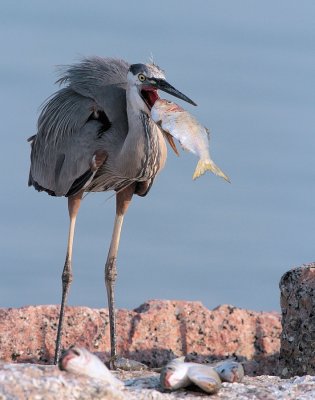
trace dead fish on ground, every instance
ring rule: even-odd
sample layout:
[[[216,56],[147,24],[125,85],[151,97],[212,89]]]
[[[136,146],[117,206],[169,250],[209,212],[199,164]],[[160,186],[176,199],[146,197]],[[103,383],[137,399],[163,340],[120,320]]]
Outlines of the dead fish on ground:
[[[99,358],[84,348],[81,348],[76,346],[72,346],[63,354],[59,362],[59,368],[68,372],[84,375],[92,378],[96,378],[101,380],[115,387],[119,388],[123,388],[123,383],[114,376],[103,363]]]
[[[175,103],[162,99],[155,100],[155,103],[151,110],[151,117],[154,122],[161,126],[163,130],[178,140],[183,148],[197,155],[200,159],[194,172],[193,179],[197,178],[203,174],[208,170],[230,182],[228,177],[213,161],[210,157],[209,150],[209,131],[204,127],[190,114],[178,105]],[[178,154],[176,147],[172,139],[168,135],[167,138],[174,151]]]
[[[164,388],[172,391],[189,386],[193,383],[207,393],[212,394],[218,392],[221,386],[221,380],[218,374],[214,368],[205,364],[200,364],[189,362],[184,362],[184,357],[183,357],[172,360],[162,369],[160,377],[161,386]]]
[[[216,370],[220,377],[223,382],[228,382],[232,383],[237,382],[241,382],[244,376],[244,370],[242,364],[233,360],[225,360],[223,361],[218,363],[214,365],[214,369]]]
[[[162,368],[160,376],[160,381],[161,385],[164,389],[175,390],[188,386],[192,383],[191,382],[187,374],[189,367],[191,363],[184,363],[184,357],[180,357],[173,360],[169,362],[166,366]]]

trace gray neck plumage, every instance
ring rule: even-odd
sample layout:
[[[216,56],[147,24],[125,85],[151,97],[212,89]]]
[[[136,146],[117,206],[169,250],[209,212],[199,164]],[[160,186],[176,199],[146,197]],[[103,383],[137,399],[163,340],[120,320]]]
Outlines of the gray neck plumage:
[[[157,134],[156,129],[158,129],[155,124],[147,114],[143,112],[141,112],[140,118],[143,126],[143,130],[145,135],[145,150],[144,152],[145,156],[143,162],[142,174],[144,179],[154,177],[157,173],[159,169],[160,165],[160,148],[159,139]]]
[[[128,131],[123,147],[120,153],[121,160],[126,174],[131,177],[136,178],[140,181],[144,181],[155,176],[159,169],[160,159],[160,148],[158,136],[156,130],[158,129],[147,113],[149,111],[143,109],[143,105],[137,104],[142,100],[137,94],[137,98],[127,91],[127,99]]]

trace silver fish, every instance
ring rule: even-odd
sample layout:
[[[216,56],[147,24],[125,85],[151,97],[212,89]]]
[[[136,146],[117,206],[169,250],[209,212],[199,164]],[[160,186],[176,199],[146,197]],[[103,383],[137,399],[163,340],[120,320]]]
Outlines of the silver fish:
[[[99,358],[84,348],[81,348],[76,346],[72,346],[63,354],[59,362],[59,368],[68,372],[83,375],[101,380],[117,388],[123,388],[123,383],[115,377],[108,369]]]
[[[187,150],[198,156],[200,159],[194,172],[193,179],[198,178],[208,170],[230,182],[228,177],[213,161],[210,156],[209,149],[209,133],[208,129],[204,127],[190,114],[178,105],[175,103],[162,99],[155,100],[155,103],[151,110],[151,117],[154,122],[161,126],[162,130],[179,141],[182,147]],[[166,137],[174,150],[178,155],[174,142],[167,135]]]
[[[161,386],[165,389],[172,390],[176,390],[180,388],[183,388],[190,385],[192,383],[188,377],[187,373],[191,363],[184,363],[184,357],[180,357],[173,360],[168,363],[161,371],[160,376],[160,380]]]
[[[183,357],[172,360],[161,370],[160,381],[162,387],[171,391],[186,387],[192,384],[194,384],[206,392],[212,394],[217,392],[221,386],[221,381],[219,375],[213,367],[206,365],[189,362],[184,362],[184,357]]]
[[[223,382],[228,382],[232,383],[237,382],[241,382],[244,376],[244,370],[242,364],[233,360],[226,360],[221,362],[220,362],[214,366],[215,371],[216,370],[220,377]]]
[[[219,375],[213,367],[206,365],[199,364],[192,366],[188,369],[188,377],[193,383],[199,387],[204,391],[210,394],[214,394],[214,393],[218,392],[221,386],[221,381]]]

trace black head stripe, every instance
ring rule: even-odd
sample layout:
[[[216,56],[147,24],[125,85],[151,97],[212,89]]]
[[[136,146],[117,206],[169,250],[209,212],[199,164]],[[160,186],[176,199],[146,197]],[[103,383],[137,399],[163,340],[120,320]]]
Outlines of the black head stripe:
[[[142,72],[146,71],[147,68],[146,67],[144,64],[138,63],[140,64],[132,64],[129,69],[129,71],[133,73],[133,75],[136,75]]]

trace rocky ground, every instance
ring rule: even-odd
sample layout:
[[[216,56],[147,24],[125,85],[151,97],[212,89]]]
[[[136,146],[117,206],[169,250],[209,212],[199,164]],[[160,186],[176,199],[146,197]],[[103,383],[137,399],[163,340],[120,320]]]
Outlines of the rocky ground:
[[[117,372],[116,376],[123,380],[126,387],[122,390],[115,389],[97,380],[76,375],[61,371],[57,367],[29,364],[0,364],[0,400],[118,400],[165,400],[178,399],[193,400],[204,399],[210,396],[199,391],[189,388],[170,393],[162,390],[159,384],[159,373],[151,371],[131,372]],[[223,383],[218,394],[211,395],[212,400],[226,399],[231,400],[262,400],[287,399],[310,400],[315,398],[315,377],[307,376],[288,379],[281,379],[277,376],[263,376],[253,377],[246,376],[242,383]]]
[[[118,310],[118,350],[121,355],[146,363],[151,368],[161,367],[175,357],[186,355],[189,360],[205,362],[232,357],[243,362],[246,375],[242,383],[224,383],[218,394],[210,396],[214,399],[315,399],[315,379],[309,376],[284,380],[276,376],[279,372],[278,361],[280,346],[281,323],[279,313],[255,312],[224,305],[208,311],[200,302],[168,301],[149,301],[135,310]],[[159,384],[159,374],[153,370],[128,373],[119,371],[117,376],[125,382],[125,388],[121,391],[92,379],[63,372],[51,365],[53,356],[59,307],[55,306],[37,306],[14,309],[0,309],[0,360],[0,400],[23,399],[88,399],[200,399],[209,396],[199,391],[190,388],[171,393],[163,391]],[[66,312],[63,348],[74,344],[85,347],[99,355],[105,362],[109,358],[109,336],[108,313],[106,309],[91,309],[83,307],[67,307]]]

